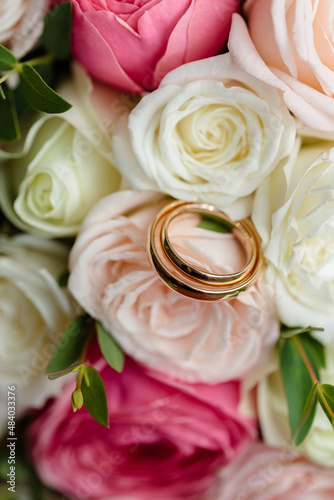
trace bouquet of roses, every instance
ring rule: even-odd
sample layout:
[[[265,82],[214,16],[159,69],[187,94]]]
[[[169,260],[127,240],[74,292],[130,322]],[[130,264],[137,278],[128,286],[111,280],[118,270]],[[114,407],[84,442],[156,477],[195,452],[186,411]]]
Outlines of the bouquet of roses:
[[[0,490],[2,499],[35,500],[222,500],[333,499],[334,493],[334,9],[330,0],[73,0],[69,2],[42,0],[0,0],[0,303],[1,337]]]

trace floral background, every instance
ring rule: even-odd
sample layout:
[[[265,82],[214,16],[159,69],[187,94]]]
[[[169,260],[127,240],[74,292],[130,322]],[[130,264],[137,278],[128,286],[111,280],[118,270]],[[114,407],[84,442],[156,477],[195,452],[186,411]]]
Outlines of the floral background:
[[[0,440],[0,498],[24,500],[225,500],[334,499],[334,69],[334,4],[329,0],[74,0],[65,3],[42,0],[0,0],[0,298]],[[257,283],[228,301],[196,301],[180,294],[163,283],[151,264],[147,248],[148,232],[157,213],[174,199],[212,204],[234,220],[251,219],[261,240],[263,270]],[[245,251],[233,234],[201,224],[195,215],[172,225],[169,234],[179,254],[211,273],[235,273],[245,265]]]

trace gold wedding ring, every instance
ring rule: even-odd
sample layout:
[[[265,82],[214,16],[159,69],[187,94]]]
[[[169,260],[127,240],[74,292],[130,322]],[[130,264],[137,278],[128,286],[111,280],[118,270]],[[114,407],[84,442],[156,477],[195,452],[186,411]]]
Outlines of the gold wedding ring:
[[[176,201],[166,206],[158,213],[151,226],[149,238],[149,255],[154,268],[162,280],[171,288],[182,295],[199,300],[208,301],[227,300],[237,296],[240,292],[245,290],[255,283],[259,277],[262,265],[262,260],[259,237],[251,221],[247,219],[236,221],[231,220],[228,216],[214,206],[202,203],[193,203],[182,201]],[[208,272],[186,261],[176,250],[169,236],[169,229],[172,222],[177,218],[187,214],[195,214],[212,219],[222,225],[237,238],[242,245],[246,254],[247,262],[243,269],[237,272],[222,275]]]

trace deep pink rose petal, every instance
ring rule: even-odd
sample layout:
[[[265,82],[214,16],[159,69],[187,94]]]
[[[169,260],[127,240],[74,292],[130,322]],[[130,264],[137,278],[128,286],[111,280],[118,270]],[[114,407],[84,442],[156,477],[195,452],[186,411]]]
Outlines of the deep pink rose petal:
[[[129,92],[137,93],[141,91],[141,87],[136,84],[124,71],[118,63],[113,52],[105,41],[100,35],[97,29],[93,26],[88,17],[83,16],[75,2],[73,2],[74,15],[73,24],[72,49],[77,60],[83,64],[92,76],[106,83],[113,81],[115,86]],[[80,37],[76,36],[76,32],[80,32]],[[89,67],[86,65],[89,60]]]
[[[231,15],[239,9],[239,0],[158,0],[131,2],[73,0],[74,15],[72,36],[73,42],[73,54],[95,78],[126,91],[139,93],[145,89],[156,88],[165,74],[184,63],[214,55],[223,49],[227,41],[231,20]]]
[[[95,345],[91,346],[90,360],[102,375],[106,387],[110,414],[109,429],[97,424],[84,408],[74,414],[71,407],[70,398],[73,387],[68,386],[60,397],[50,404],[29,428],[28,442],[33,462],[42,480],[50,486],[79,500],[121,499],[152,500],[168,500],[175,499],[202,500],[205,493],[216,484],[216,469],[236,458],[257,435],[254,421],[242,415],[238,409],[239,399],[239,384],[235,382],[213,386],[182,384],[167,378],[162,379],[153,372],[147,372],[128,358],[123,373],[119,374],[106,365]]]

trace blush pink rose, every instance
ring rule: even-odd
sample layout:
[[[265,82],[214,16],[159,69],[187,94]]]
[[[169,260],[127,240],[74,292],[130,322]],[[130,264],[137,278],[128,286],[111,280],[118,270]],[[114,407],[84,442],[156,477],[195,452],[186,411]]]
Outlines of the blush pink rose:
[[[264,362],[278,339],[279,329],[271,287],[260,283],[230,301],[211,303],[191,299],[183,296],[168,287],[158,276],[148,260],[147,238],[150,225],[160,208],[172,200],[162,195],[151,191],[121,191],[105,198],[95,205],[81,227],[79,235],[70,255],[70,270],[69,289],[81,306],[95,318],[99,319],[112,334],[126,352],[138,360],[160,371],[184,380],[193,381],[219,382],[246,377]],[[195,217],[171,227],[170,236],[177,250],[188,260],[213,272],[229,273],[241,269],[245,259],[244,250],[232,234],[222,234],[197,227],[199,222]]]
[[[73,0],[73,53],[75,58],[83,64],[91,75],[97,79],[128,92],[140,93],[145,89],[152,89],[157,87],[163,76],[173,69],[187,62],[204,58],[217,54],[226,44],[230,27],[232,13],[238,10],[240,0],[139,0],[135,2],[128,0],[124,1],[114,0],[107,2],[100,0]]]
[[[242,68],[258,78],[282,90],[285,102],[291,111],[305,124],[320,130],[334,130],[334,12],[332,0],[315,1],[311,0],[248,0],[244,5],[248,28],[242,18],[237,14],[233,20],[229,42],[229,48],[232,56]]]
[[[271,448],[257,442],[249,447],[243,455],[223,470],[221,479],[222,483],[217,495],[212,495],[212,500],[332,500],[334,496],[334,477],[332,468],[323,468],[308,461],[296,452]]]
[[[65,389],[61,396],[53,401],[31,425],[28,431],[28,445],[34,464],[41,479],[49,486],[79,500],[121,499],[152,500],[190,499],[203,500],[203,494],[215,484],[217,468],[235,459],[256,436],[255,422],[239,413],[239,383],[231,382],[214,386],[180,384],[166,378],[162,379],[147,373],[131,360],[127,358],[124,371],[119,374],[110,368],[93,344],[90,360],[101,375],[106,386],[109,409],[109,430],[98,423],[83,408],[74,414],[71,405],[72,384]]]

